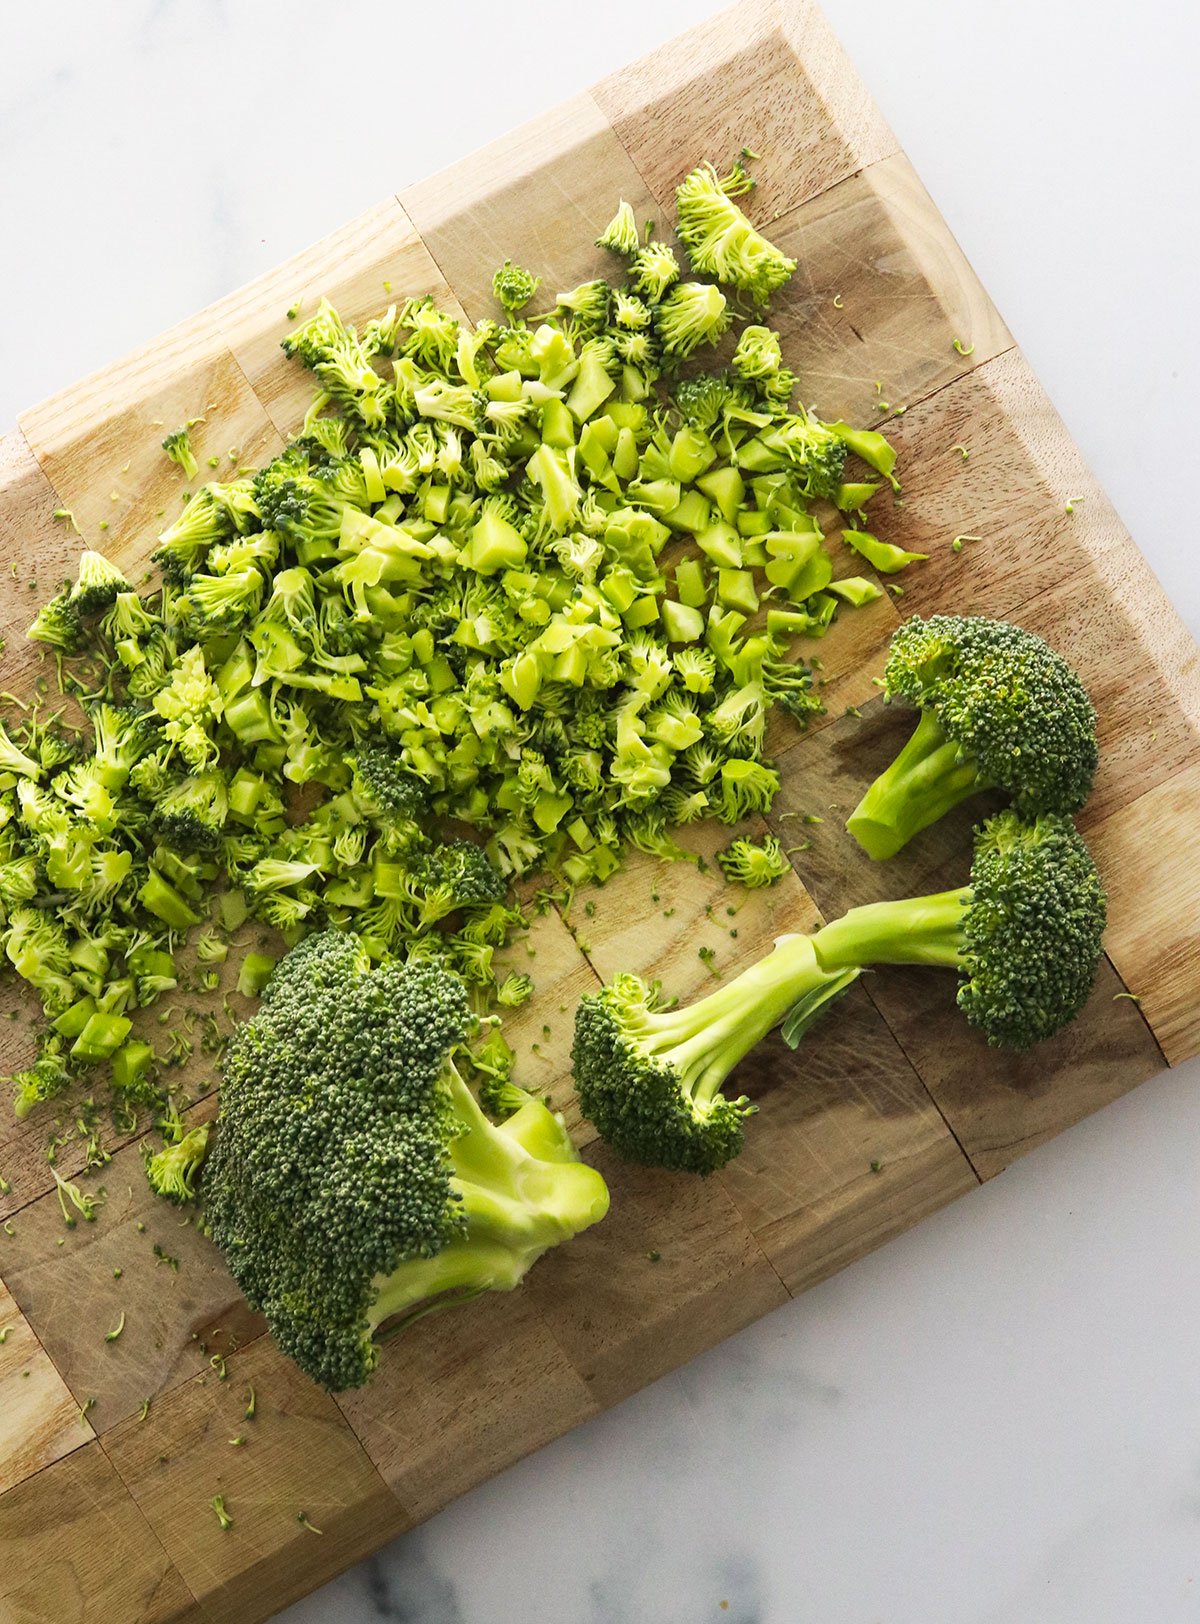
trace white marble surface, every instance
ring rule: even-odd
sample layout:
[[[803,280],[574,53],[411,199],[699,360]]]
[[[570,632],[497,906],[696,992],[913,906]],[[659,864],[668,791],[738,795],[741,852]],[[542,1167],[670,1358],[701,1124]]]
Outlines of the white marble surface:
[[[1200,1616],[1200,1065],[1155,1081],[1025,1160],[978,1193],[616,1410],[536,1455],[286,1615],[290,1624],[625,1624],[1193,1624]],[[380,0],[120,0],[8,5],[0,63],[0,421],[297,249],[378,198],[588,83],[704,14],[707,0],[613,0],[578,11],[513,1],[422,8]],[[1187,492],[1197,473],[1194,431],[1200,340],[1196,311],[1197,10],[1179,0],[908,0],[903,6],[827,0],[828,12],[921,173],[1192,629],[1200,633],[1200,575]]]

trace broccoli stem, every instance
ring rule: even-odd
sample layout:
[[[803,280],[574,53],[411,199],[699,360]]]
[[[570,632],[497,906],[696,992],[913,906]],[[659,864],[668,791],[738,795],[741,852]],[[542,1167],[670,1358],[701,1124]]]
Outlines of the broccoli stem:
[[[916,898],[880,902],[856,907],[818,931],[812,940],[817,959],[826,970],[875,964],[927,965],[958,969],[962,966],[965,943],[963,922],[973,894],[968,887]]]
[[[647,1013],[628,1027],[644,1053],[667,1056],[681,1074],[684,1088],[695,1104],[702,1107],[714,1101],[726,1077],[745,1056],[800,1003],[805,1004],[809,1025],[824,1003],[842,991],[847,983],[839,965],[831,973],[814,952],[813,939],[801,933],[779,937],[772,952],[731,981],[699,1001],[674,1009]]]
[[[448,1086],[456,1119],[467,1126],[449,1145],[455,1188],[468,1232],[451,1240],[433,1257],[406,1260],[396,1272],[378,1282],[378,1295],[367,1316],[373,1332],[381,1327],[388,1336],[427,1313],[468,1301],[486,1292],[515,1289],[542,1254],[602,1217],[609,1201],[601,1176],[576,1158],[562,1125],[537,1101],[531,1101],[498,1127],[487,1118],[456,1069],[448,1068]]]
[[[847,821],[847,829],[872,859],[889,859],[902,849],[916,834],[937,821],[967,798],[991,786],[974,761],[963,757],[960,744],[948,737],[933,710],[923,710],[912,736],[889,767],[873,783]]]

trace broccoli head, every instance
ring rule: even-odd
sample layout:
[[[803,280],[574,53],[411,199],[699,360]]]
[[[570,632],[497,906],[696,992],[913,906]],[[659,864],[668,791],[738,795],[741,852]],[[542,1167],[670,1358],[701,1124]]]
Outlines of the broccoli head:
[[[818,960],[809,936],[793,935],[780,938],[770,955],[709,995],[685,1007],[663,1007],[656,989],[634,974],[620,974],[598,993],[582,997],[577,1009],[572,1057],[582,1111],[603,1137],[628,1159],[674,1170],[708,1174],[723,1166],[742,1149],[744,1118],[755,1109],[745,1097],[727,1098],[720,1090],[732,1070],[768,1032],[785,1021],[795,1040],[859,974],[857,966],[827,970]]]
[[[1089,697],[1072,668],[1039,637],[1007,622],[981,617],[932,616],[927,622],[914,616],[895,632],[883,678],[886,698],[900,697],[921,710],[916,730],[893,763],[877,778],[848,820],[848,829],[872,858],[890,858],[912,838],[970,796],[993,787],[1008,792],[1017,811],[1027,816],[1045,812],[1068,814],[1082,807],[1090,790],[1097,762],[1096,717]]]
[[[1107,912],[1104,890],[1087,847],[1069,818],[1048,813],[1028,822],[1008,809],[985,822],[977,831],[969,885],[958,889],[920,898],[871,904],[857,908],[818,931],[812,941],[819,961],[827,970],[876,964],[921,964],[950,967],[960,973],[957,1003],[969,1022],[983,1031],[991,1045],[1023,1050],[1054,1035],[1080,1012],[1092,992]]]
[[[319,1383],[334,1391],[365,1382],[378,1359],[376,1334],[402,1328],[420,1315],[493,1291],[514,1289],[541,1253],[605,1216],[609,1196],[600,1175],[581,1163],[560,1119],[532,1098],[498,1124],[488,1120],[451,1058],[472,1026],[462,982],[437,966],[371,965],[354,938],[329,931],[309,937],[277,966],[254,1018],[236,1030],[224,1058],[220,1119],[204,1178],[206,1223],[250,1302],[264,1312],[281,1347]]]

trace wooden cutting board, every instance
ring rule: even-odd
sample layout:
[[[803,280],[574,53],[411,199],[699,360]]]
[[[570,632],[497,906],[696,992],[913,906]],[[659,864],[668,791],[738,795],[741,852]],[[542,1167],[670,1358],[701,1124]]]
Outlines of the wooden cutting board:
[[[988,611],[1040,631],[1080,669],[1100,710],[1103,767],[1083,821],[1111,889],[1110,955],[1083,1019],[1025,1058],[991,1054],[955,1014],[949,977],[896,970],[865,979],[800,1054],[768,1041],[738,1078],[759,1104],[742,1157],[708,1182],[624,1167],[581,1126],[580,1141],[613,1188],[609,1220],[540,1264],[521,1292],[428,1320],[388,1348],[372,1385],[336,1400],[318,1391],[277,1353],[204,1240],[149,1194],[133,1142],[105,1170],[109,1199],[96,1223],[64,1231],[43,1153],[44,1127],[0,1116],[0,1169],[13,1187],[0,1201],[0,1329],[0,1619],[15,1621],[254,1621],[270,1614],[519,1457],[636,1390],[1001,1170],[1008,1161],[1200,1047],[1198,653],[815,7],[749,0],[442,174],[388,199],[331,237],[117,364],[27,413],[0,445],[0,560],[16,564],[0,595],[4,688],[29,684],[36,657],[21,638],[35,594],[72,568],[79,541],[51,512],[71,507],[85,536],[128,569],[143,562],[180,476],[157,449],[165,428],[197,416],[197,454],[257,463],[298,427],[311,384],[279,351],[289,303],[326,293],[349,320],[424,291],[473,319],[490,312],[490,270],[507,255],[538,270],[551,290],[610,268],[591,242],[623,194],[641,218],[671,218],[673,184],[703,155],[722,161],[747,142],[762,153],[751,209],[799,268],[771,312],[805,396],[826,416],[884,424],[900,450],[903,504],[877,501],[874,529],[931,558],[903,576],[904,594],[845,615],[819,647],[828,711],[804,734],[775,723],[783,790],[770,821],[790,847],[811,836],[786,882],[746,900],[688,866],[633,862],[566,921],[552,913],[534,926],[538,995],[512,1035],[530,1078],[549,1087],[576,1127],[566,1056],[575,997],[621,967],[656,975],[685,997],[707,986],[702,945],[730,972],[779,934],[873,897],[953,884],[967,869],[970,813],[953,818],[888,866],[868,864],[842,831],[842,818],[909,726],[879,703],[874,682],[900,611]],[[5,1070],[26,1058],[29,1036],[19,1022],[4,1032]],[[224,1492],[235,1526],[222,1533],[206,1502]],[[128,1329],[114,1345],[102,1336],[125,1308]],[[153,1242],[180,1260],[177,1272],[155,1261]]]

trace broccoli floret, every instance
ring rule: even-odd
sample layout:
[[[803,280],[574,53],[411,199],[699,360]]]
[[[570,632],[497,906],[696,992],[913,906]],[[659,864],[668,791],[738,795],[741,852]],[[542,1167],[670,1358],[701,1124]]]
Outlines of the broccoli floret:
[[[227,785],[224,775],[217,770],[183,779],[159,799],[155,805],[154,819],[159,837],[165,845],[182,852],[214,852],[219,849],[228,809]]]
[[[1106,915],[1105,893],[1089,852],[1069,817],[1047,814],[1026,823],[1014,810],[1004,810],[977,830],[969,886],[931,896],[865,905],[822,928],[813,939],[818,958],[827,969],[890,963],[942,965],[959,971],[958,1004],[969,1022],[983,1031],[991,1045],[1023,1049],[1053,1036],[1082,1010],[1094,985]]]
[[[679,279],[680,269],[677,258],[669,244],[651,240],[633,256],[630,266],[630,283],[634,290],[656,305]]]
[[[210,1134],[210,1124],[204,1123],[171,1140],[160,1151],[146,1157],[147,1179],[155,1193],[175,1203],[186,1203],[196,1198],[197,1180],[207,1153]]]
[[[14,1086],[14,1115],[19,1119],[25,1118],[36,1106],[59,1096],[71,1085],[72,1077],[59,1053],[48,1046],[31,1066],[13,1075],[11,1081]]]
[[[1077,812],[1088,796],[1097,764],[1096,716],[1089,697],[1073,669],[1038,636],[1009,623],[984,617],[932,616],[927,622],[914,616],[895,632],[884,676],[886,698],[900,697],[921,710],[917,728],[899,755],[870,788],[846,823],[856,840],[873,858],[891,857],[918,833],[974,794],[993,787],[1006,791],[1021,814]]]
[[[602,278],[581,284],[568,292],[560,292],[557,297],[558,308],[569,314],[573,328],[584,334],[590,334],[602,331],[607,322],[611,295],[609,284]]]
[[[503,901],[507,894],[507,881],[492,865],[482,847],[468,840],[455,840],[435,846],[430,852],[417,854],[412,860],[411,871],[414,880],[422,889],[445,888],[455,908],[488,908]]]
[[[759,888],[771,885],[788,872],[789,865],[777,839],[767,834],[758,843],[748,838],[739,838],[717,853],[717,861],[727,880],[749,889]]]
[[[848,449],[847,442],[836,428],[805,412],[791,414],[761,434],[758,442],[791,462],[803,495],[809,498],[833,501],[841,488]]]
[[[42,763],[22,750],[10,736],[4,726],[0,722],[0,774],[8,774],[38,780],[44,771]]]
[[[858,976],[857,968],[824,970],[808,936],[782,936],[769,956],[688,1007],[660,1007],[658,991],[633,974],[620,974],[597,994],[584,995],[577,1008],[572,1058],[581,1107],[602,1136],[629,1159],[674,1170],[708,1174],[723,1166],[742,1149],[744,1118],[755,1109],[744,1095],[729,1099],[720,1090],[733,1069],[767,1033],[787,1018],[795,1030],[807,1025]]]
[[[130,592],[132,588],[119,569],[100,553],[93,550],[84,550],[80,556],[76,582],[71,589],[68,600],[78,615],[87,617],[109,609],[119,594]]]
[[[632,206],[622,198],[614,217],[596,240],[596,245],[627,257],[634,255],[640,247],[639,227]]]
[[[74,652],[82,641],[83,627],[79,612],[70,600],[70,589],[64,587],[40,609],[26,632],[26,638],[44,643],[68,653]]]
[[[732,318],[724,294],[714,285],[689,282],[677,284],[657,307],[655,312],[656,330],[665,352],[680,359],[686,358],[702,343],[715,344],[729,327]]]
[[[387,830],[414,824],[424,817],[428,809],[428,797],[423,784],[405,765],[400,751],[384,741],[360,743],[346,761],[352,771],[350,790],[363,815]]]
[[[777,249],[756,228],[733,199],[751,189],[753,182],[739,161],[728,176],[719,177],[710,162],[700,165],[676,188],[677,232],[695,271],[749,292],[758,304],[765,304],[772,294],[789,279],[797,263]]]
[[[541,279],[507,259],[494,274],[492,284],[494,297],[510,318],[530,302],[541,283]]]
[[[795,376],[784,366],[778,334],[765,326],[752,325],[744,328],[739,337],[731,362],[732,370],[742,378],[755,384],[770,401],[777,404],[787,403],[796,383]]]
[[[204,487],[192,498],[176,521],[158,535],[159,546],[152,554],[152,560],[159,564],[165,577],[173,583],[184,583],[200,566],[210,548],[228,538],[233,530],[227,511],[215,501],[208,487]]]
[[[370,966],[352,937],[323,932],[308,938],[279,964],[254,1019],[237,1029],[224,1058],[219,1125],[204,1177],[206,1223],[249,1301],[264,1313],[282,1349],[323,1386],[335,1390],[364,1383],[379,1358],[374,1333],[401,1328],[424,1313],[517,1285],[541,1253],[603,1217],[609,1200],[601,1176],[580,1162],[560,1119],[534,1100],[496,1126],[485,1116],[450,1058],[470,1029],[466,990],[456,978],[435,967]]]
[[[509,971],[498,985],[494,994],[495,1002],[502,1007],[516,1008],[524,1005],[534,993],[534,983],[531,977],[521,972]]]
[[[191,445],[189,427],[181,426],[168,434],[162,442],[162,448],[169,459],[180,467],[188,480],[194,478],[198,470],[198,464]]]

